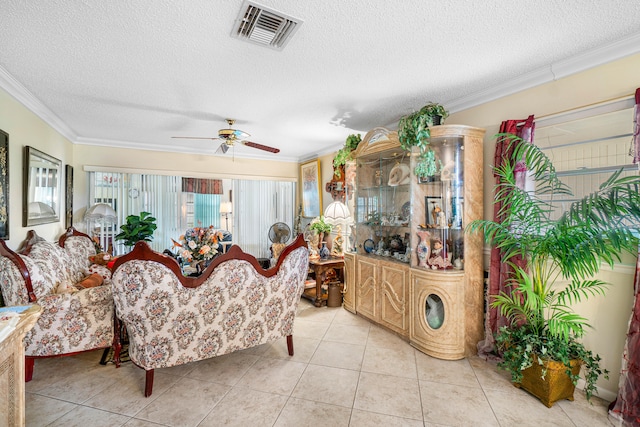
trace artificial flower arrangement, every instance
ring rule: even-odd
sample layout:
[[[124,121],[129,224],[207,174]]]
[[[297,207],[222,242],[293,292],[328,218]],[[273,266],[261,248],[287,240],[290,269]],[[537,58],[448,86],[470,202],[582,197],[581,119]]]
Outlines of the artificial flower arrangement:
[[[212,226],[207,227],[197,227],[187,229],[184,235],[180,236],[180,243],[173,240],[174,246],[180,248],[178,255],[186,262],[197,261],[204,261],[212,259],[218,252],[218,243],[223,237],[223,233]]]

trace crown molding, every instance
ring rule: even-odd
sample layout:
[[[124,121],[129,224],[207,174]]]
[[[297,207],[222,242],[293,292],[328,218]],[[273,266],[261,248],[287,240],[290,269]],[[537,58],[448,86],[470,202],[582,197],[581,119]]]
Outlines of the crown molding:
[[[453,113],[464,110],[534,87],[611,62],[636,54],[640,52],[640,32],[633,35],[603,46],[595,48],[572,57],[549,65],[522,75],[516,78],[478,92],[447,102],[448,110]]]
[[[0,86],[19,102],[31,111],[64,137],[73,142],[77,139],[78,135],[61,119],[47,107],[5,69],[0,65]]]

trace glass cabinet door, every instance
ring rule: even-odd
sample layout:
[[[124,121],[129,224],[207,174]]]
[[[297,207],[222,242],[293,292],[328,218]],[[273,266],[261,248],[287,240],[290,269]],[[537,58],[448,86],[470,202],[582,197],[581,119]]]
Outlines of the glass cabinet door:
[[[417,266],[439,270],[464,269],[464,164],[464,139],[460,137],[431,138],[430,148],[435,152],[436,161],[440,169],[439,174],[419,181],[420,190],[413,193],[415,198],[424,196],[424,200],[414,200],[424,207],[424,217],[419,219],[418,230],[418,242],[416,262]]]
[[[410,244],[409,240],[410,208],[410,182],[411,178],[410,155],[399,148],[359,157],[357,161],[357,188],[355,201],[357,240],[357,253],[384,257],[403,262],[408,262],[407,249]]]

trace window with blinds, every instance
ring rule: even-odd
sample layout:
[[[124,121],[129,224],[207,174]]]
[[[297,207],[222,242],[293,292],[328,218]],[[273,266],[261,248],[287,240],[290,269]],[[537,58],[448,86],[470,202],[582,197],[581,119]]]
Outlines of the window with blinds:
[[[633,127],[633,108],[628,108],[628,103],[623,103],[624,108],[600,114],[590,115],[565,121],[556,119],[554,123],[545,125],[544,121],[536,125],[534,141],[551,159],[563,182],[573,190],[574,196],[550,201],[554,207],[556,217],[566,210],[571,202],[580,199],[594,191],[617,170],[624,169],[623,175],[638,174],[638,167],[632,163],[633,158],[629,152]]]
[[[111,244],[116,254],[124,253],[125,247],[114,240],[120,225],[124,223],[127,216],[145,211],[156,217],[157,228],[150,246],[160,252],[173,246],[172,239],[177,240],[187,228],[213,226],[218,229],[231,228],[233,243],[240,245],[246,252],[258,257],[268,257],[270,245],[268,238],[269,227],[276,222],[285,222],[293,229],[296,189],[296,182],[230,180],[234,190],[234,207],[227,218],[220,214],[223,191],[222,180],[128,173],[89,172],[89,206],[99,203],[109,204],[117,213],[117,223],[91,219],[85,223],[88,235],[99,237],[102,248],[108,249]],[[239,210],[235,206],[243,206]]]

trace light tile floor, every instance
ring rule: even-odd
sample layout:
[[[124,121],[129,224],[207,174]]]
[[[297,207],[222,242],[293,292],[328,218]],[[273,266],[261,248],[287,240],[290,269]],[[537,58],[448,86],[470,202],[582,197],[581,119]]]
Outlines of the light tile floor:
[[[494,364],[475,357],[457,361],[443,361],[425,355],[394,335],[341,308],[316,308],[303,299],[295,323],[294,341],[295,355],[289,358],[284,340],[228,355],[182,366],[156,371],[153,393],[148,399],[143,396],[144,371],[128,362],[117,369],[112,365],[102,366],[98,362],[103,351],[89,352],[78,356],[38,360],[35,365],[34,379],[27,384],[26,417],[28,426],[221,426],[225,425],[248,426],[603,426],[610,426],[607,416],[606,402],[596,398],[589,405],[581,391],[575,391],[575,402],[561,401],[549,409],[527,393],[512,386],[505,372],[497,370]]]

